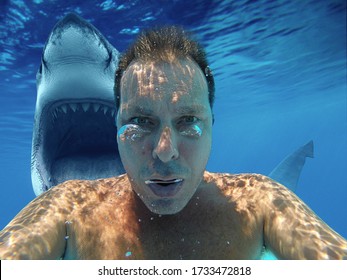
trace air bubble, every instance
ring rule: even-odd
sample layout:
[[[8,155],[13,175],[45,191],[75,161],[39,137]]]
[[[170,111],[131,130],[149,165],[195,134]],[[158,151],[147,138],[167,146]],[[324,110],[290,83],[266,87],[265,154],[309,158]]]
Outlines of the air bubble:
[[[180,134],[184,136],[196,137],[200,137],[202,134],[202,129],[197,125],[191,125],[193,126],[186,127],[180,130]]]
[[[131,251],[127,251],[125,254],[125,257],[129,257],[133,254],[132,253]]]
[[[144,129],[137,125],[133,124],[129,124],[122,126],[119,130],[117,134],[120,140],[123,141],[128,140],[135,141],[140,138],[144,136],[146,134],[150,132],[150,131]]]

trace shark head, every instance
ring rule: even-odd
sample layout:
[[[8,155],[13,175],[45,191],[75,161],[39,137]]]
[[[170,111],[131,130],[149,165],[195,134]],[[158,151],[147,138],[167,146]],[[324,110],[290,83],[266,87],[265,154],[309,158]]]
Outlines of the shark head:
[[[41,65],[37,74],[37,96],[32,145],[31,174],[34,193],[38,195],[56,185],[70,179],[92,179],[112,177],[123,173],[124,169],[120,159],[116,141],[116,130],[115,123],[116,111],[113,94],[114,76],[118,61],[118,52],[95,27],[76,15],[70,14],[59,21],[53,29],[44,48]]]

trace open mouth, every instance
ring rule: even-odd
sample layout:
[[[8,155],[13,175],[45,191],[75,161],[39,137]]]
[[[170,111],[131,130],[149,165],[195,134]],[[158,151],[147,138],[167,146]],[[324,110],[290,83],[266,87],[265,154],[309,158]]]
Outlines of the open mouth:
[[[120,159],[116,139],[116,134],[115,119],[116,111],[112,103],[104,102],[97,100],[87,100],[76,102],[59,102],[51,105],[44,110],[40,118],[39,134],[36,142],[33,146],[33,163],[35,167],[40,175],[44,190],[70,179],[89,179],[106,178],[118,175],[125,172]]]
[[[163,180],[159,179],[146,180],[145,183],[153,192],[155,194],[160,197],[171,197],[177,194],[182,187],[184,180],[180,178],[176,178],[178,179]]]

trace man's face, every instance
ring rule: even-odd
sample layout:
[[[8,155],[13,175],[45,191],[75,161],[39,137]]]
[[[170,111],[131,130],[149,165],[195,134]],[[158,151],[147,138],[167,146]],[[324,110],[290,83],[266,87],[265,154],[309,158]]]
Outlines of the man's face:
[[[202,179],[211,149],[212,123],[212,114],[208,100],[208,89],[206,80],[202,72],[196,63],[189,59],[176,59],[173,63],[159,62],[132,62],[124,74],[121,81],[121,100],[117,120],[118,135],[117,140],[121,158],[134,190],[149,209],[151,211],[158,214],[174,214],[182,210],[193,196]]]

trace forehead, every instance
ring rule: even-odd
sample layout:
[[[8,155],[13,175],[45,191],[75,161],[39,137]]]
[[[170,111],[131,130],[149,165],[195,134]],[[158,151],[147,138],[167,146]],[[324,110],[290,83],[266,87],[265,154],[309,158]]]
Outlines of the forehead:
[[[128,103],[136,103],[140,101],[147,102],[151,102],[161,100],[168,100],[173,104],[180,102],[208,102],[208,89],[206,80],[199,66],[192,60],[188,58],[176,59],[170,62],[166,62],[162,61],[156,62],[151,61],[147,62],[135,61],[130,64],[122,78],[121,83],[121,107],[131,105]]]

